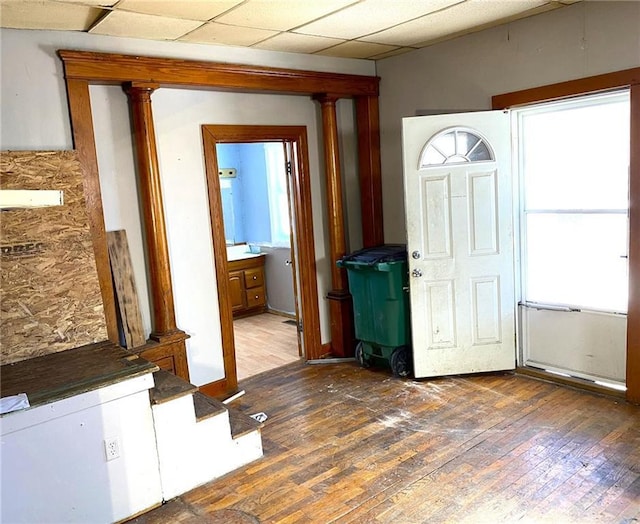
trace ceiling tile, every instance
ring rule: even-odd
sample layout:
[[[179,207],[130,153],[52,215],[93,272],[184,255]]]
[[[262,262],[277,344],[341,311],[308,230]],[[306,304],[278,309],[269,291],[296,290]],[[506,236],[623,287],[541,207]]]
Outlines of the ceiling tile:
[[[89,33],[113,36],[139,38],[155,40],[174,40],[199,27],[202,23],[197,21],[185,20],[121,11],[112,11],[90,29]]]
[[[208,22],[179,40],[181,41],[198,43],[243,46],[251,46],[270,37],[275,36],[278,32],[251,28],[240,28],[236,26],[227,25],[214,22]]]
[[[302,53],[314,53],[332,46],[334,46],[345,41],[337,39],[283,32],[267,40],[258,43],[253,47],[267,50],[278,51]]]
[[[207,21],[219,15],[241,3],[244,0],[190,0],[186,1],[164,0],[121,0],[114,8],[148,14],[154,14],[174,18]]]
[[[421,47],[425,42],[434,41],[443,37],[457,34],[476,29],[487,24],[497,25],[511,18],[549,3],[545,0],[510,0],[509,2],[497,0],[467,0],[466,2],[452,6],[446,9],[377,33],[363,37],[362,40],[392,45]]]
[[[401,47],[395,49],[391,51],[386,52],[379,55],[375,55],[370,57],[371,59],[378,60],[407,53],[416,50],[415,48],[407,47]]]
[[[396,47],[392,46],[356,41],[349,41],[319,52],[315,54],[326,56],[349,58],[369,58],[373,56],[385,53],[396,49]]]
[[[95,22],[105,11],[97,8],[85,6],[67,5],[61,3],[23,0],[1,0],[0,5],[0,16],[2,27],[22,29],[67,30],[76,30],[83,31],[92,26]]]
[[[59,3],[76,4],[74,5],[80,4],[88,6],[101,7],[111,7],[115,5],[119,0],[52,0]]]
[[[215,21],[234,25],[245,26],[257,28],[284,31],[308,23],[351,4],[354,4],[356,0],[324,0],[320,1],[298,0],[249,0],[235,9],[218,17]]]
[[[359,3],[316,21],[298,28],[294,31],[299,33],[347,39],[353,39],[388,28],[395,25],[447,7],[457,3],[463,0],[396,0],[392,2],[388,0],[364,0]]]

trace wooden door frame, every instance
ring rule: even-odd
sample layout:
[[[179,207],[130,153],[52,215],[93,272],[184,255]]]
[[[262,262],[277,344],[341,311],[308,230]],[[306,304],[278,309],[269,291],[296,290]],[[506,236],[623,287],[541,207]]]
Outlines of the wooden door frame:
[[[211,390],[229,391],[237,388],[237,377],[232,309],[228,278],[228,267],[216,149],[216,145],[222,143],[251,143],[268,142],[293,143],[297,149],[297,165],[292,166],[293,200],[297,247],[299,259],[296,263],[301,283],[300,298],[302,309],[303,338],[306,355],[317,355],[321,350],[320,327],[311,199],[311,183],[309,167],[306,127],[302,126],[205,125],[201,125],[202,130],[213,247],[216,272],[225,376],[220,382],[208,385]]]
[[[630,88],[630,103],[631,123],[629,209],[629,304],[627,316],[626,379],[626,399],[631,402],[640,403],[640,67],[568,81],[494,96],[492,100],[492,109],[506,109],[531,104],[556,100],[624,88]]]

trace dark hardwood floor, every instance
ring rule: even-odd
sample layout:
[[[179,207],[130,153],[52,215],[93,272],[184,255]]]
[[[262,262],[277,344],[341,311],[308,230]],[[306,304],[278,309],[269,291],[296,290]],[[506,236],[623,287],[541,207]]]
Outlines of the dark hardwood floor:
[[[263,411],[270,416],[263,429],[265,455],[261,460],[196,489],[135,520],[140,523],[376,523],[613,523],[628,524],[640,521],[640,408],[619,400],[511,374],[492,374],[418,381],[392,378],[388,372],[361,369],[354,364],[310,365],[296,363],[242,382],[247,394],[233,404],[248,413]]]

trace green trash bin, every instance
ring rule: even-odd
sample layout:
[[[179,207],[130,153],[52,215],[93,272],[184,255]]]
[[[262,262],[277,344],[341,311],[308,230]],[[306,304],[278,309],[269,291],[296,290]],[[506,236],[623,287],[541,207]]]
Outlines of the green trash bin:
[[[376,361],[389,365],[396,376],[408,376],[412,369],[412,360],[410,346],[411,337],[409,311],[408,270],[406,245],[389,244],[361,250],[345,256],[337,262],[338,266],[346,269],[353,302],[355,333],[358,340],[355,355],[358,362],[365,367]]]

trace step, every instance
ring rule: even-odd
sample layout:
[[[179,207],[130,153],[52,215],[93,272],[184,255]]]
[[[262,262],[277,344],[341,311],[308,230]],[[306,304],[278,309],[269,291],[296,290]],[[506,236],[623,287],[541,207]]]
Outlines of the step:
[[[231,429],[231,435],[234,440],[242,436],[262,428],[263,424],[257,421],[236,408],[230,406],[226,406],[229,412],[229,417]]]
[[[173,374],[164,370],[160,370],[153,373],[155,383],[155,387],[150,390],[150,398],[152,404],[161,404],[187,395],[191,395],[199,390],[196,386]]]
[[[219,401],[210,397],[209,397],[198,391],[193,396],[196,420],[198,422],[223,413],[227,411],[227,408]]]

